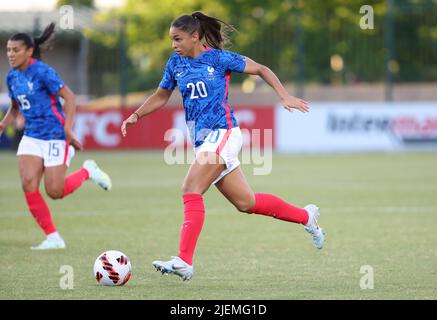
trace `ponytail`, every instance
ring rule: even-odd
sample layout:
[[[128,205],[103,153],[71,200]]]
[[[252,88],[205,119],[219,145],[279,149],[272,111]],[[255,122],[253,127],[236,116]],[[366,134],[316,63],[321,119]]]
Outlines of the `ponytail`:
[[[210,47],[217,49],[223,49],[224,45],[228,44],[230,42],[227,33],[230,31],[235,31],[235,28],[221,20],[204,14],[198,11],[188,15],[184,15],[178,18],[173,22],[171,26],[191,34],[194,32],[198,32],[200,40],[202,40]]]
[[[34,38],[34,51],[32,57],[40,59],[41,57],[41,51],[46,51],[52,48],[52,46],[54,42],[54,38],[55,34],[54,31],[55,27],[55,23],[51,22],[45,29],[42,34],[38,37]]]
[[[52,22],[45,28],[43,32],[39,37],[33,38],[25,33],[19,33],[15,34],[8,39],[11,41],[23,41],[27,48],[34,48],[32,56],[34,58],[41,59],[41,52],[51,49],[54,41],[54,35],[55,23]]]

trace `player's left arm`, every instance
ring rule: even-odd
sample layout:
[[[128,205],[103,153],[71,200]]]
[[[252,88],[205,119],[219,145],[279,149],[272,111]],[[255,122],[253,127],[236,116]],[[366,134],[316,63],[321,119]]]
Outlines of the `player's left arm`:
[[[262,79],[274,89],[280,98],[283,105],[288,111],[292,111],[292,109],[297,109],[302,112],[308,112],[309,108],[308,104],[305,100],[294,97],[288,94],[281,82],[272,70],[266,66],[258,63],[247,57],[246,58],[246,64],[245,68],[243,72],[247,74],[256,75],[260,76]]]
[[[75,149],[79,150],[83,150],[83,146],[77,139],[73,131],[73,127],[75,118],[76,110],[76,100],[74,94],[68,86],[64,85],[56,94],[64,99],[64,104],[63,109],[65,116],[64,130],[67,140]]]

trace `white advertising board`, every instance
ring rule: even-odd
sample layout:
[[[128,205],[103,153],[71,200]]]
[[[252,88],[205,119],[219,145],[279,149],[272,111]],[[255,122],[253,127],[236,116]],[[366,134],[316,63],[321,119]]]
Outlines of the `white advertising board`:
[[[403,102],[381,103],[369,102],[330,102],[328,103],[310,103],[310,112],[305,114],[295,110],[291,113],[285,110],[282,106],[278,105],[275,111],[275,141],[276,151],[283,152],[331,152],[364,151],[397,151],[421,148],[432,148],[437,149],[437,102]]]

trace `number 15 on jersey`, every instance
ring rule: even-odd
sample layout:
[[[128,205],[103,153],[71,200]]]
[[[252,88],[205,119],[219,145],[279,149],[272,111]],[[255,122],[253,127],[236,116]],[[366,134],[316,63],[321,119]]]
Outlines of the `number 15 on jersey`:
[[[18,95],[17,98],[18,99],[21,106],[23,110],[27,110],[31,108],[31,104],[30,104],[29,100],[26,99],[26,95]]]

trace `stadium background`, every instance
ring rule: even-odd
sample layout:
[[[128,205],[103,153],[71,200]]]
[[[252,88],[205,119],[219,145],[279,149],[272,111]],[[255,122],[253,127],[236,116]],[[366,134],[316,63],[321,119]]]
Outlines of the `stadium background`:
[[[293,245],[282,241],[290,228],[267,221],[247,221],[233,211],[215,191],[208,193],[210,221],[199,249],[199,285],[187,296],[181,296],[183,288],[176,287],[168,292],[161,288],[155,296],[142,292],[133,284],[126,298],[244,298],[317,299],[331,298],[400,299],[437,299],[435,266],[436,260],[437,192],[437,2],[433,0],[377,1],[341,0],[319,1],[280,0],[262,1],[125,1],[122,6],[103,10],[95,7],[91,1],[61,1],[51,11],[0,12],[0,42],[5,48],[8,36],[18,31],[38,34],[51,20],[58,23],[56,47],[44,56],[78,96],[78,109],[75,131],[87,150],[74,160],[76,168],[87,157],[97,158],[119,183],[112,196],[97,197],[90,187],[65,200],[66,206],[49,201],[56,221],[69,237],[72,249],[60,256],[49,254],[55,262],[51,269],[36,271],[44,275],[42,283],[50,288],[42,298],[122,298],[117,293],[96,291],[87,275],[94,258],[109,247],[124,251],[145,266],[158,255],[170,255],[177,241],[180,218],[179,187],[188,166],[169,166],[164,163],[162,152],[169,142],[164,140],[165,131],[174,127],[185,131],[180,96],[176,90],[167,107],[144,119],[122,140],[119,128],[122,121],[150,95],[159,82],[165,63],[172,51],[167,28],[176,16],[198,10],[217,16],[235,26],[238,32],[231,34],[232,44],[229,48],[270,67],[285,84],[290,93],[310,102],[311,112],[304,115],[284,112],[273,90],[256,77],[233,74],[231,78],[230,101],[243,129],[273,129],[273,140],[268,143],[274,151],[273,171],[267,176],[253,176],[251,164],[243,167],[255,189],[281,194],[302,205],[315,198],[325,209],[322,218],[330,231],[327,247],[321,257],[309,252],[308,239],[292,234]],[[18,172],[14,154],[23,124],[21,118],[3,134],[0,143],[1,187],[0,192],[1,246],[18,270],[28,270],[17,256],[21,253],[29,260],[43,264],[45,259],[26,252],[28,235],[36,241],[41,236],[26,212],[19,185]],[[219,287],[213,275],[202,275],[210,265],[206,258],[216,262],[225,257],[232,262],[248,252],[250,275],[232,271],[223,278],[234,281],[232,286]],[[17,273],[0,288],[0,298],[37,298],[41,285],[29,286]],[[80,270],[74,293],[59,292],[59,266],[66,260]],[[296,272],[304,270],[302,277],[288,278],[282,269],[275,276],[273,264],[278,263],[290,245]],[[375,266],[375,291],[360,288],[360,267],[364,265]],[[359,13],[364,4],[374,9],[373,30],[359,27],[368,11]],[[73,5],[74,28],[60,28],[68,14],[62,5]],[[4,113],[9,104],[4,81],[0,85],[0,106]],[[160,239],[162,248],[151,231],[155,228],[171,234],[170,239]],[[0,57],[0,74],[4,77],[9,69],[5,52]],[[265,230],[275,249],[255,238]],[[323,268],[316,282],[311,275],[314,262]],[[140,279],[148,286],[158,286],[147,272]],[[263,286],[252,287],[252,280],[259,280],[260,274],[268,274]],[[87,258],[79,257],[82,248],[75,247],[75,241],[84,245]],[[113,241],[100,239],[103,231],[112,233]],[[228,240],[220,243],[223,234],[215,229],[232,233]],[[206,252],[211,248],[222,253],[215,256]],[[218,286],[218,292],[207,286],[211,281]],[[122,226],[125,232],[114,229],[116,224]],[[132,242],[145,244],[137,249]],[[252,144],[247,135],[245,145]],[[282,276],[289,280],[278,283]]]

